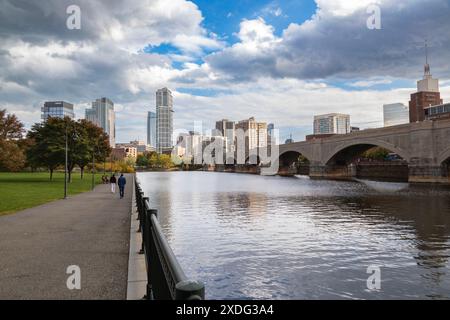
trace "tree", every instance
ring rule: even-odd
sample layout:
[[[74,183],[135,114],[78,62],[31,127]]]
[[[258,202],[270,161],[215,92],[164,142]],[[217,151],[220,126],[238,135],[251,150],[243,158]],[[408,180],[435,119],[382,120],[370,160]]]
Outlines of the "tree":
[[[25,164],[25,157],[22,149],[18,145],[18,144],[12,141],[2,141],[0,144],[0,170],[3,170],[15,172],[19,171],[23,169]]]
[[[142,154],[140,156],[139,154],[136,160],[136,165],[142,167],[147,167],[149,164],[149,160],[146,155]]]
[[[14,114],[6,114],[6,110],[0,110],[0,141],[13,140],[17,140],[22,138],[24,131],[23,125]]]
[[[20,144],[24,131],[23,125],[14,114],[6,114],[6,110],[0,110],[0,170],[17,171],[21,170],[25,164],[25,156]]]
[[[83,178],[84,168],[94,160],[100,161],[104,162],[111,152],[111,148],[109,142],[109,136],[105,133],[103,129],[91,122],[83,119],[77,123],[77,129],[79,133],[78,142],[75,146],[74,155],[74,161],[80,168],[81,174],[81,178]]]
[[[366,158],[374,160],[382,161],[386,159],[390,152],[390,151],[384,148],[380,147],[373,147],[365,152],[363,155]]]
[[[28,133],[28,138],[33,142],[27,153],[29,163],[34,167],[44,166],[48,168],[50,172],[50,178],[52,180],[53,172],[58,166],[65,165],[65,159],[66,137],[67,134],[68,157],[67,160],[68,181],[70,182],[73,169],[77,164],[81,170],[81,176],[83,179],[84,168],[91,163],[94,158],[100,161],[105,161],[111,152],[108,135],[100,128],[91,122],[84,120],[75,121],[67,117],[63,119],[59,118],[49,118],[43,123],[35,124]]]
[[[45,123],[37,123],[33,125],[27,136],[32,142],[27,151],[27,157],[29,164],[33,167],[46,167],[50,173],[50,180],[52,180],[54,171],[59,165],[63,165],[65,162],[65,127],[62,119],[53,118],[49,118]]]

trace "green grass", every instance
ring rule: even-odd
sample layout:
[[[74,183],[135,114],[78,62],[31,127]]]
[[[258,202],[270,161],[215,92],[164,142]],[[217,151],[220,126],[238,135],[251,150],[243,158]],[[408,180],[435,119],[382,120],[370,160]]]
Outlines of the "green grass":
[[[64,173],[54,173],[52,182],[49,179],[49,173],[4,173],[0,172],[0,215],[10,214],[18,211],[52,201],[64,198]],[[92,178],[91,174],[85,174],[84,178],[82,181],[78,172],[72,175],[72,182],[68,184],[68,194],[73,195],[91,190]],[[101,180],[101,174],[96,174],[96,181],[97,185]]]

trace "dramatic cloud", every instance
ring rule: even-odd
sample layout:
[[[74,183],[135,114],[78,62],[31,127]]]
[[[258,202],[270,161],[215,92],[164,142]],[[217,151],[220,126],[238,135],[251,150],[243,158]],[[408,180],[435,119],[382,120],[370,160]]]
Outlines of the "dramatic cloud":
[[[384,76],[417,78],[424,61],[424,43],[426,38],[431,46],[432,66],[434,71],[442,76],[450,74],[450,63],[447,57],[450,49],[450,3],[444,0],[416,1],[401,2],[393,0],[377,0],[381,10],[381,30],[371,30],[367,28],[367,19],[373,14],[366,9],[374,1],[344,1],[317,0],[318,10],[311,19],[301,24],[292,23],[283,33],[280,38],[276,38],[272,28],[261,19],[243,22],[239,34],[240,42],[224,50],[211,55],[205,59],[211,67],[231,75],[237,80],[247,80],[264,75],[275,77],[293,77],[301,79],[312,79],[332,77],[361,77]],[[241,37],[241,33],[247,33],[249,28],[258,41],[247,37]]]
[[[195,120],[204,120],[206,128],[222,117],[239,120],[252,116],[272,122],[288,131],[297,130],[296,138],[311,132],[312,114],[331,112],[351,113],[354,124],[369,127],[381,124],[381,107],[383,103],[398,102],[406,103],[421,72],[424,60],[423,39],[429,38],[432,74],[444,80],[442,94],[445,101],[450,98],[448,53],[450,49],[450,9],[448,0],[409,1],[381,0],[316,0],[318,10],[308,21],[290,24],[285,30],[277,30],[261,17],[285,17],[282,8],[272,3],[262,5],[260,18],[242,20],[235,35],[237,42],[229,46],[204,26],[202,12],[193,2],[182,0],[101,0],[0,0],[0,107],[16,113],[28,126],[40,120],[40,108],[45,100],[66,100],[75,104],[77,115],[81,118],[92,100],[104,96],[111,98],[116,103],[118,141],[145,137],[146,112],[154,108],[154,91],[166,85],[175,92],[175,127],[191,129]],[[381,7],[381,30],[370,30],[366,27],[367,7],[374,3]],[[68,5],[78,5],[81,10],[81,30],[66,29],[67,9]],[[164,47],[175,48],[166,53]],[[397,83],[410,88],[398,88]]]

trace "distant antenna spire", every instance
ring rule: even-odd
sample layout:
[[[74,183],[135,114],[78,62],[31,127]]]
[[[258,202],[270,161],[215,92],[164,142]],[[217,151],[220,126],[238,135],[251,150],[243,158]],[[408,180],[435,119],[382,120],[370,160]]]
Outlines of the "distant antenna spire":
[[[424,78],[431,78],[430,66],[428,62],[428,42],[426,38],[425,43],[425,47],[426,59],[426,63],[424,67]]]

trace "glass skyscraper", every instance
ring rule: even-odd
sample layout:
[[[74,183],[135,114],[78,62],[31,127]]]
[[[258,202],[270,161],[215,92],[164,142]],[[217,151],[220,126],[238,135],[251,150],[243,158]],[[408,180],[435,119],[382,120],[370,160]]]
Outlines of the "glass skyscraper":
[[[45,122],[49,117],[60,118],[68,117],[72,119],[75,117],[73,108],[73,104],[68,103],[63,101],[52,101],[48,102],[45,102],[44,105],[41,109],[42,114],[41,117]]]
[[[334,114],[319,115],[314,117],[314,135],[321,134],[345,134],[350,133],[350,116],[345,114],[332,113]]]
[[[106,98],[96,99],[92,104],[92,109],[85,109],[85,119],[90,121],[102,128],[108,135],[110,139],[110,146],[114,148],[115,146],[115,139],[116,135],[115,124],[115,120],[114,103],[110,99]]]
[[[400,125],[409,123],[410,117],[409,111],[409,107],[401,103],[396,103],[392,104],[387,104],[383,106],[384,127]]]
[[[172,137],[173,133],[173,101],[172,92],[167,88],[163,88],[156,91],[156,146],[157,152],[162,153],[169,153],[172,151],[173,145]]]
[[[147,145],[152,146],[150,147],[156,148],[156,113],[154,112],[148,112],[147,123]]]

